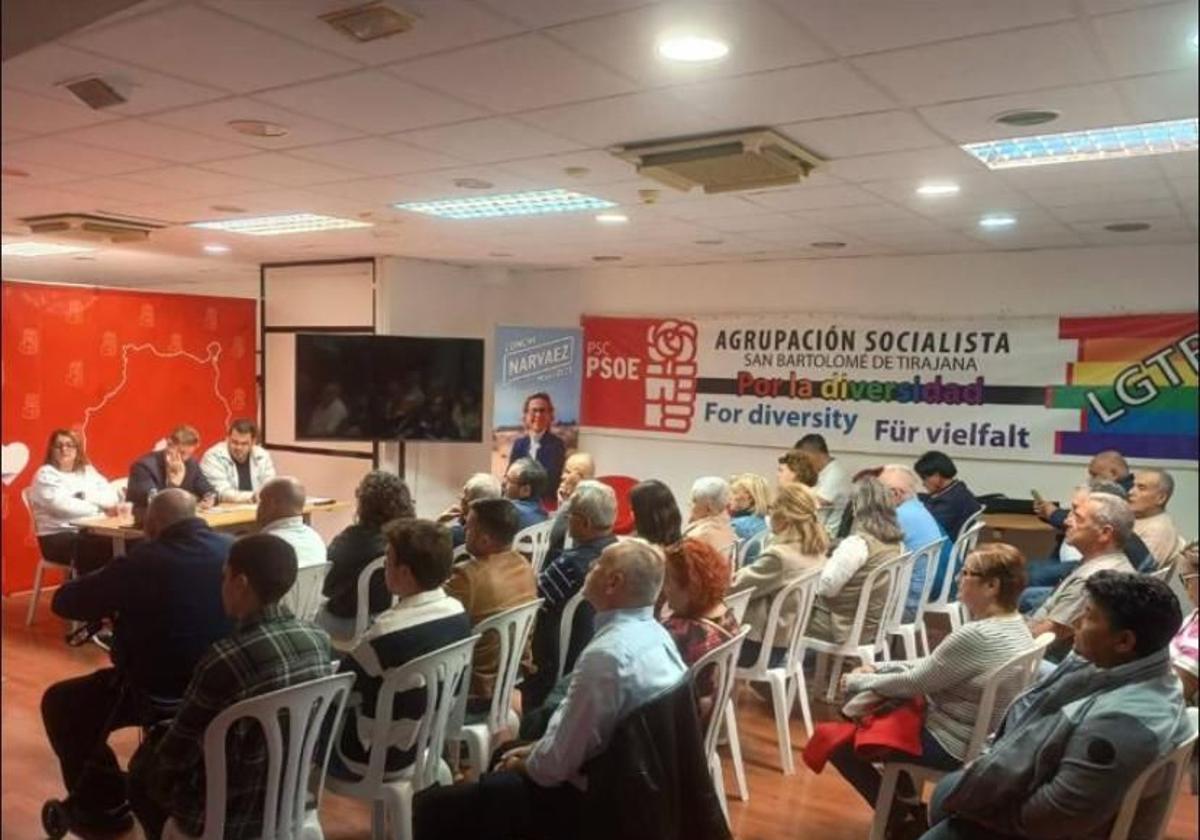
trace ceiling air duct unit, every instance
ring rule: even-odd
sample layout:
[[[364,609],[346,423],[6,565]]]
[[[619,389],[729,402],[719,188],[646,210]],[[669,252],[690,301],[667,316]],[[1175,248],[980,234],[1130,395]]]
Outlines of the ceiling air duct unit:
[[[79,239],[117,243],[128,243],[146,241],[152,231],[164,228],[166,224],[145,220],[86,214],[52,214],[24,218],[20,220],[30,228],[31,234],[51,234],[62,238]]]
[[[613,155],[634,164],[640,174],[685,192],[699,185],[709,194],[771,187],[797,183],[823,162],[820,158],[772,130],[759,129],[658,142],[632,144],[611,149]]]

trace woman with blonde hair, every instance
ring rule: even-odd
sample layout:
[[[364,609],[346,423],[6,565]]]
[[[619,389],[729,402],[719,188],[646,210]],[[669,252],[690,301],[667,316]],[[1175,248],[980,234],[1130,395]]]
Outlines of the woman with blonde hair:
[[[766,479],[760,475],[753,473],[741,473],[730,478],[730,499],[728,509],[732,526],[739,539],[748,540],[768,528],[767,518],[770,502],[770,489]]]
[[[818,518],[818,500],[810,488],[798,483],[783,485],[769,509],[769,522],[772,534],[759,556],[737,572],[730,588],[731,593],[749,589],[753,591],[744,619],[752,629],[742,648],[739,663],[744,667],[754,663],[763,643],[772,645],[771,664],[774,668],[781,664],[786,653],[786,638],[795,616],[788,610],[781,614],[774,638],[763,639],[772,597],[788,583],[808,570],[819,567],[824,563],[829,540]]]

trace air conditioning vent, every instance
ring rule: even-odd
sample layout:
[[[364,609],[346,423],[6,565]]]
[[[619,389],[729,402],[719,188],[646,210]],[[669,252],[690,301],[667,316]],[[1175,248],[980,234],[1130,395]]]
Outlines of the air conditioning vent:
[[[31,234],[53,234],[62,238],[125,243],[145,241],[152,231],[166,227],[166,223],[134,218],[85,214],[52,214],[24,218],[20,221],[29,226]]]
[[[102,78],[98,76],[92,76],[61,83],[71,93],[90,108],[97,110],[125,103],[127,99]]]
[[[779,186],[799,182],[824,161],[771,129],[755,129],[740,132],[711,135],[660,142],[632,144],[612,149],[613,155],[634,164],[640,174],[684,192],[700,185],[709,194]]]

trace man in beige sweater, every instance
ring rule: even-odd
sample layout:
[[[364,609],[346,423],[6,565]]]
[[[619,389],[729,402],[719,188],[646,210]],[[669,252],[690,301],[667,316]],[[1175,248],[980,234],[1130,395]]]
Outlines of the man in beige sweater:
[[[1174,491],[1174,482],[1169,473],[1160,469],[1144,469],[1135,472],[1133,485],[1129,493],[1128,502],[1135,517],[1134,532],[1140,537],[1154,557],[1157,566],[1161,567],[1171,561],[1182,545],[1179,539],[1179,533],[1170,515],[1165,509]]]

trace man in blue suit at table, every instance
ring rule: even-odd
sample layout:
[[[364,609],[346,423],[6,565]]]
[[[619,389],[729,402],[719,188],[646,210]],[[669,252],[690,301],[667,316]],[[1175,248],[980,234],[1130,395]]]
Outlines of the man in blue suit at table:
[[[526,398],[523,409],[523,420],[525,434],[514,440],[509,455],[509,465],[524,457],[533,458],[543,466],[547,474],[547,480],[542,492],[544,501],[553,504],[560,481],[566,457],[566,447],[562,439],[553,434],[550,430],[554,420],[554,408],[548,393],[538,392]]]

